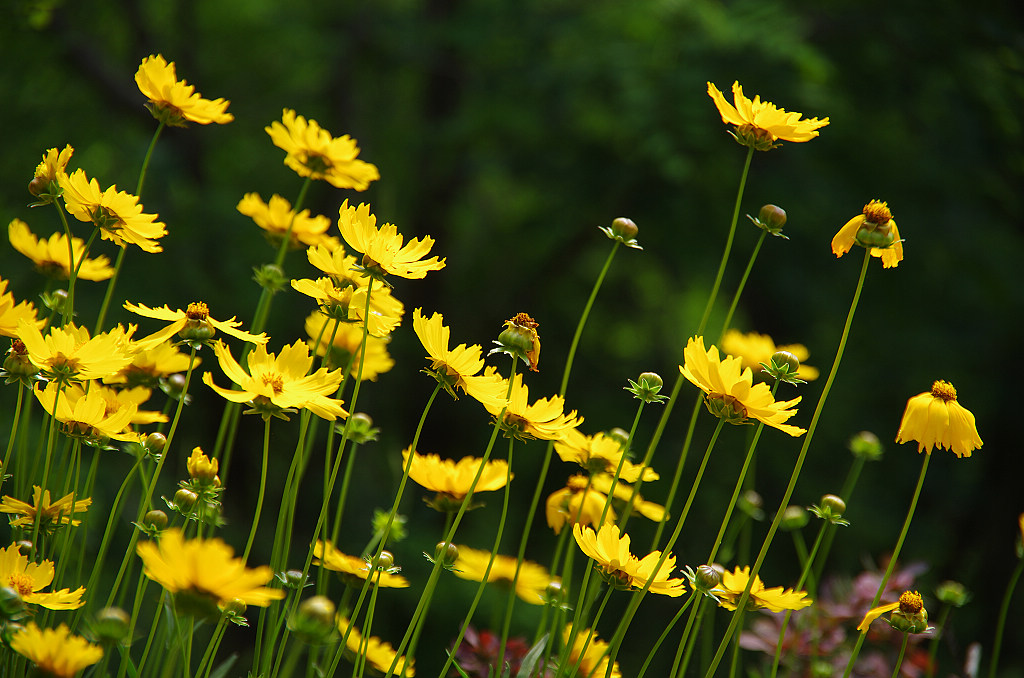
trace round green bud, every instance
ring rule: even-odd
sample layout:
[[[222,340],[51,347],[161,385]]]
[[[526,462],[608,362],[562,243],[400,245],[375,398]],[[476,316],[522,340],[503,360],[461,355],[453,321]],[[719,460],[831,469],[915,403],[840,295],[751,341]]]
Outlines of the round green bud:
[[[13,619],[18,618],[25,612],[25,605],[16,589],[9,587],[0,587],[0,618],[5,619]]]
[[[613,220],[611,227],[612,233],[626,240],[635,239],[638,233],[638,228],[634,221],[625,217],[620,217]]]
[[[607,436],[613,439],[621,445],[625,445],[629,439],[629,433],[623,429],[618,427],[615,427],[606,432]]]
[[[544,597],[550,604],[561,604],[564,600],[565,590],[560,579],[552,579],[547,585],[545,590]]]
[[[91,628],[100,644],[113,644],[118,643],[128,637],[131,619],[129,614],[123,609],[116,607],[107,607],[95,612],[93,623]]]
[[[34,196],[39,197],[48,191],[50,182],[46,178],[37,176],[28,183],[28,191]]]
[[[656,393],[662,389],[664,383],[662,378],[657,373],[651,372],[644,372],[639,377],[638,381],[640,385],[649,389],[655,393]]]
[[[168,517],[164,511],[160,510],[151,510],[144,515],[143,524],[156,530],[162,530],[166,528],[168,524]]]
[[[336,611],[334,603],[325,596],[317,595],[302,601],[295,613],[290,619],[288,626],[299,639],[308,644],[319,644],[325,642],[334,632]]]
[[[790,505],[784,510],[782,518],[778,527],[785,531],[793,531],[798,530],[806,526],[809,521],[809,517],[807,512],[802,506]]]
[[[787,374],[796,374],[800,366],[800,361],[794,354],[788,351],[781,350],[775,352],[772,356],[771,360],[773,364],[777,366],[781,369],[784,365],[787,369]]]
[[[394,567],[394,559],[393,554],[384,549],[376,559],[376,568],[383,570],[388,570]]]
[[[185,376],[179,373],[175,373],[167,377],[165,381],[165,392],[171,397],[175,399],[179,399],[184,390],[185,384]]]
[[[457,546],[451,543],[442,541],[438,543],[435,547],[434,555],[435,559],[441,561],[442,566],[448,568],[453,567],[459,556],[459,551]]]
[[[184,512],[188,512],[192,510],[198,500],[198,494],[191,490],[182,488],[175,493],[173,502],[175,507],[180,511]]]
[[[836,495],[830,494],[826,494],[821,498],[820,503],[821,508],[830,511],[833,516],[841,516],[846,510],[846,504],[844,500]]]
[[[943,603],[956,607],[960,607],[967,603],[971,596],[964,585],[956,581],[948,580],[939,584],[936,590],[936,597]]]
[[[300,570],[289,570],[285,572],[284,571],[283,582],[286,588],[297,589],[302,588],[305,584],[306,578]]]
[[[234,598],[223,604],[222,611],[226,614],[236,616],[241,616],[247,611],[247,604],[242,600],[238,598]]]
[[[855,457],[862,457],[869,461],[878,459],[882,456],[883,450],[882,446],[877,436],[871,432],[867,431],[862,431],[851,438],[848,444],[848,447]]]
[[[716,568],[710,565],[705,564],[697,567],[694,579],[694,584],[699,590],[708,591],[720,585],[721,583],[721,574]]]
[[[368,414],[361,412],[351,414],[350,421],[353,426],[357,426],[368,429],[373,426],[373,420]]]
[[[148,434],[143,443],[144,447],[151,453],[158,454],[162,452],[167,442],[166,436],[161,433],[155,432]]]
[[[772,204],[766,204],[760,208],[758,215],[758,220],[771,230],[777,230],[782,228],[785,224],[787,220],[787,213],[781,208]]]

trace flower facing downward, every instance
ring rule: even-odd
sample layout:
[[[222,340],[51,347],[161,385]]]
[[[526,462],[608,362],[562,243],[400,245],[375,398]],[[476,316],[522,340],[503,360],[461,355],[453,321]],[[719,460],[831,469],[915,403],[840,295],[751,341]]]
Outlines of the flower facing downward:
[[[84,605],[82,598],[86,588],[80,587],[74,591],[67,589],[45,593],[40,590],[47,587],[53,582],[55,572],[54,563],[46,559],[39,563],[29,562],[28,557],[22,554],[15,543],[0,551],[0,584],[17,592],[22,601],[54,610],[67,610],[78,609]]]
[[[484,459],[467,456],[456,462],[450,459],[442,459],[436,454],[421,454],[414,451],[409,476],[413,481],[425,488],[438,493],[455,502],[456,509],[472,488],[474,493],[499,490],[505,486],[508,475],[508,463],[502,460],[488,461],[481,472],[480,467]],[[403,466],[408,463],[411,448],[407,448],[403,453]],[[479,470],[481,476],[474,487],[472,485]]]
[[[903,247],[898,229],[886,202],[873,200],[863,207],[863,213],[849,220],[835,235],[831,243],[832,251],[838,258],[847,252],[856,244],[870,249],[871,256],[881,258],[884,268],[895,268],[903,258]]]
[[[18,336],[25,345],[30,361],[55,381],[80,381],[108,377],[118,372],[133,360],[129,340],[135,329],[132,325],[127,332],[119,325],[110,331],[91,338],[87,329],[70,323],[62,327],[51,327],[45,338],[35,324],[23,321],[18,325]]]
[[[415,238],[406,243],[394,225],[385,223],[378,229],[376,225],[376,218],[369,210],[369,205],[363,203],[357,207],[350,207],[346,199],[339,210],[339,228],[344,239],[352,248],[363,254],[362,267],[369,274],[392,274],[409,279],[423,279],[428,272],[444,268],[446,261],[435,256],[425,260],[435,241],[429,236]]]
[[[748,609],[764,608],[774,612],[785,610],[798,610],[811,605],[813,601],[807,597],[807,592],[779,587],[767,588],[759,577],[755,575],[747,603]],[[733,572],[725,571],[722,575],[721,586],[712,591],[719,599],[719,605],[727,609],[734,610],[748,583],[750,566],[742,568],[736,567]]]
[[[287,152],[284,163],[300,176],[326,180],[337,188],[352,188],[358,191],[366,190],[370,182],[380,178],[376,165],[357,159],[360,151],[354,139],[347,135],[335,139],[314,120],[307,120],[293,110],[284,109],[281,122],[274,122],[265,129],[275,145]]]
[[[956,389],[948,382],[939,380],[933,383],[931,391],[922,393],[909,399],[896,437],[898,443],[918,441],[920,451],[930,453],[934,447],[951,450],[959,457],[970,457],[973,450],[978,449],[983,445],[977,430],[974,415],[958,403]]]
[[[93,224],[101,230],[101,237],[123,247],[127,244],[133,244],[150,253],[162,252],[163,247],[155,240],[167,234],[165,224],[156,220],[158,215],[143,213],[137,196],[118,190],[115,185],[101,191],[97,179],[88,180],[83,170],[79,169],[70,175],[57,177],[62,187],[66,209],[79,221]]]
[[[573,535],[581,550],[589,557],[595,561],[595,565],[612,585],[622,588],[640,590],[650,581],[648,591],[673,597],[681,596],[685,591],[684,580],[680,578],[670,579],[670,575],[675,566],[675,557],[669,553],[658,570],[654,570],[663,554],[659,551],[654,551],[640,559],[630,553],[630,535],[620,535],[619,528],[613,524],[602,525],[599,532],[577,524],[573,526]]]
[[[234,120],[234,116],[225,112],[230,102],[222,98],[211,100],[205,99],[195,91],[195,87],[182,80],[177,80],[175,62],[168,63],[160,54],[144,57],[135,76],[135,80],[140,90],[149,100],[147,107],[156,119],[172,126],[185,126],[186,120],[205,125],[210,123],[225,124]]]
[[[64,149],[59,151],[55,148],[48,149],[43,155],[43,159],[36,167],[33,178],[29,184],[29,192],[38,197],[41,201],[35,205],[47,204],[51,202],[63,192],[59,181],[59,177],[66,177],[67,166],[74,151],[70,145],[66,145]]]
[[[69,279],[71,271],[71,264],[66,234],[53,233],[47,240],[40,240],[32,233],[27,224],[19,219],[13,219],[8,226],[9,241],[14,248],[33,261],[37,270],[46,275],[61,279]],[[105,255],[90,259],[85,257],[84,241],[79,238],[72,238],[72,249],[75,266],[78,270],[77,279],[96,281],[106,280],[113,276],[114,270],[110,265],[110,260]]]
[[[12,634],[10,641],[11,648],[34,663],[43,674],[55,678],[73,678],[83,669],[100,661],[103,656],[103,648],[90,643],[83,638],[72,634],[66,625],[60,624],[57,629],[40,629],[33,620],[22,629]]]
[[[367,578],[372,578],[372,584],[387,588],[405,588],[409,586],[409,580],[389,570],[379,571],[372,567],[366,559],[360,557],[348,555],[340,551],[329,541],[318,540],[314,546],[313,553],[314,557],[313,564],[319,565],[328,570],[338,572],[345,581],[360,586]]]
[[[734,136],[740,144],[760,150],[769,150],[777,146],[776,141],[781,140],[796,142],[806,142],[818,136],[818,129],[829,124],[829,118],[802,119],[802,114],[795,112],[788,112],[767,101],[761,101],[758,94],[752,101],[743,94],[742,86],[735,81],[732,88],[735,106],[728,103],[723,94],[714,84],[708,82],[707,92],[712,99],[724,122],[736,126]]]
[[[538,605],[545,603],[545,592],[553,579],[544,567],[536,563],[524,560],[518,567],[519,573],[516,579],[516,573],[518,562],[514,557],[495,554],[492,562],[492,555],[489,551],[473,549],[463,545],[458,545],[458,557],[451,572],[460,578],[472,581],[482,581],[489,561],[491,566],[486,579],[489,583],[502,583],[510,587],[515,578],[515,590],[518,597],[528,603]]]
[[[268,339],[265,333],[254,335],[239,329],[242,324],[233,317],[226,321],[220,321],[210,316],[207,304],[203,302],[193,302],[188,304],[186,310],[178,309],[172,312],[167,305],[159,308],[151,308],[143,304],[133,304],[125,301],[124,308],[139,315],[169,322],[167,327],[138,341],[137,345],[140,350],[148,350],[157,346],[177,333],[187,341],[205,341],[211,339],[218,330],[236,338],[256,344],[265,344]]]
[[[585,677],[602,678],[606,676],[610,678],[621,678],[622,675],[617,661],[613,664],[610,673],[608,668],[609,660],[609,644],[599,639],[594,631],[590,629],[585,629],[577,635],[569,654],[570,666],[578,666],[578,670],[574,675]],[[563,632],[563,642],[568,643],[572,632],[572,624],[566,626]]]
[[[321,215],[312,216],[309,208],[296,213],[286,199],[276,194],[271,197],[269,203],[265,203],[257,193],[247,193],[235,208],[242,214],[248,216],[264,231],[274,245],[278,245],[285,235],[289,234],[289,246],[295,248],[304,245],[311,246],[332,242],[338,244],[337,239],[326,234],[331,224],[330,219]]]
[[[76,385],[61,386],[55,381],[49,383],[45,389],[35,389],[34,393],[46,412],[50,413],[61,425],[61,431],[72,438],[82,439],[88,445],[103,446],[108,438],[128,442],[138,442],[139,434],[127,430],[138,412],[137,404],[119,399],[115,396],[112,403],[100,387],[90,388],[87,393]]]
[[[0,512],[22,516],[10,522],[12,527],[33,527],[38,513],[41,529],[51,532],[62,525],[78,526],[82,521],[72,518],[75,513],[86,512],[91,504],[91,498],[75,499],[74,493],[70,493],[51,503],[49,490],[43,490],[38,486],[33,486],[33,502],[30,504],[10,496],[4,496],[0,506]]]

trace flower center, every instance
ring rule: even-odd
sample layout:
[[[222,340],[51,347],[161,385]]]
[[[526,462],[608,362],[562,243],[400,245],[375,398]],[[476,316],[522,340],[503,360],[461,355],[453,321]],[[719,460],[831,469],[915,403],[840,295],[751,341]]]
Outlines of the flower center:
[[[270,385],[270,386],[275,394],[280,394],[283,390],[283,378],[279,375],[268,375],[270,374],[262,376],[262,381],[264,385]]]
[[[918,592],[905,591],[901,596],[899,602],[899,610],[905,614],[916,614],[920,612],[923,607],[923,600]]]
[[[886,224],[892,219],[892,215],[885,201],[873,200],[863,207],[863,212],[866,220],[873,223],[882,225]]]
[[[955,401],[957,400],[957,394],[955,389],[951,383],[942,380],[934,381],[931,391],[931,395],[946,402]]]
[[[203,302],[192,302],[189,303],[185,312],[186,317],[192,320],[198,320],[202,321],[208,319],[209,311],[207,304]]]
[[[14,573],[9,576],[9,587],[17,591],[19,595],[23,597],[33,592],[33,581],[31,577],[25,573]]]

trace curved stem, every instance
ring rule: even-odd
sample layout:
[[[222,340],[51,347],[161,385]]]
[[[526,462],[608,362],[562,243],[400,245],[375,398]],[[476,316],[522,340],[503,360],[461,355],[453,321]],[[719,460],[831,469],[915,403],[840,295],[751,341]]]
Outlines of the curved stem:
[[[903,639],[898,657],[892,674],[892,678],[898,678],[899,673],[900,671],[907,647],[910,633],[903,633]]]
[[[720,342],[725,333],[729,328],[740,298],[744,289],[757,257],[760,249],[767,235],[767,231],[762,229],[759,238],[751,255],[745,270],[735,293],[719,334],[718,341]]]
[[[1018,581],[1024,568],[1024,558],[1021,558],[1010,578],[1001,604],[993,642],[992,658],[989,673],[989,678],[995,678],[998,666],[1006,620],[1008,611],[1013,594]]]
[[[621,242],[615,241],[595,282],[578,323],[571,343],[563,372],[562,382],[559,391],[559,395],[565,396],[568,381],[577,348],[590,312],[614,257]]]
[[[247,542],[241,558],[243,561],[247,561],[254,540],[261,515],[266,487],[268,465],[270,434],[270,416],[264,416],[265,425],[264,430],[263,451],[259,492],[255,511]]]

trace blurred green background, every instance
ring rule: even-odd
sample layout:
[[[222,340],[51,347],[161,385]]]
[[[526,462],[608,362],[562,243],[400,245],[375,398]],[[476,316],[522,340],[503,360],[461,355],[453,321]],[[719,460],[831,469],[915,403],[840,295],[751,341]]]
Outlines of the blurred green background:
[[[884,460],[865,469],[828,567],[850,575],[893,548],[921,462],[913,446],[892,443],[906,399],[944,378],[957,385],[962,403],[976,414],[985,447],[968,460],[937,452],[902,559],[930,565],[918,584],[932,606],[935,583],[956,578],[974,592],[974,602],[956,614],[953,643],[941,652],[945,672],[958,671],[968,643],[980,641],[987,660],[998,602],[1013,565],[1016,518],[1024,509],[1013,426],[1023,305],[1019,277],[1024,207],[1024,31],[1013,3],[927,3],[667,0],[599,1],[380,0],[373,2],[11,2],[0,12],[0,85],[9,103],[0,108],[0,223],[22,217],[40,235],[57,228],[51,212],[29,210],[26,185],[44,149],[74,145],[73,167],[131,192],[155,125],[132,79],[142,57],[161,52],[205,96],[231,99],[232,125],[165,130],[150,168],[143,203],[169,226],[162,255],[130,251],[116,298],[175,308],[203,298],[217,317],[250,317],[259,293],[250,271],[274,256],[255,226],[234,207],[246,191],[295,199],[300,183],[263,131],[287,106],[336,134],[352,134],[383,177],[362,195],[314,184],[305,205],[334,219],[341,200],[370,201],[377,216],[410,237],[431,234],[449,265],[422,281],[396,281],[395,293],[408,307],[443,312],[456,342],[490,344],[504,320],[524,310],[541,322],[541,372],[527,381],[535,397],[554,393],[579,312],[611,244],[596,229],[621,215],[637,222],[644,251],[620,250],[583,337],[567,399],[586,418],[585,433],[631,424],[635,409],[621,385],[649,369],[674,382],[683,345],[699,321],[726,234],[745,149],[733,143],[705,91],[709,79],[727,92],[733,81],[786,109],[832,119],[817,140],[755,155],[742,210],[753,215],[767,201],[787,209],[789,241],[766,241],[734,324],[810,347],[813,364],[828,372],[856,280],[859,251],[837,261],[828,248],[833,233],[871,198],[887,199],[905,239],[906,260],[894,271],[872,265],[844,360],[793,501],[806,506],[839,487],[851,460],[845,441],[859,430],[875,431],[888,448]],[[352,531],[341,547],[356,553],[368,539],[371,510],[391,503],[393,475],[433,382],[417,373],[423,352],[407,321],[390,344],[398,367],[363,392],[359,405],[383,428],[381,442],[359,458],[366,467],[347,514]],[[725,435],[679,552],[681,563],[698,564],[716,529],[746,442],[746,430]],[[462,401],[434,408],[419,449],[451,456],[478,454],[488,433],[484,414]],[[240,544],[258,479],[259,426],[246,420],[236,459],[226,498],[229,542]],[[774,511],[800,444],[770,431],[760,448],[756,487]],[[449,580],[444,594],[461,602],[435,606],[438,622],[421,645],[422,675],[428,675],[453,637],[471,585]],[[437,540],[441,519],[425,514],[414,491],[407,501],[413,539],[395,549],[413,580],[429,566],[418,554]],[[311,301],[291,291],[275,299],[271,350],[298,338]],[[201,391],[175,455],[212,442],[222,403]],[[36,297],[45,284],[3,240],[0,270],[18,299]],[[654,463],[664,476],[671,476],[694,391],[687,384]],[[718,325],[759,232],[742,222],[716,317]],[[781,539],[764,567],[769,584],[796,580],[792,548]],[[405,591],[376,631],[397,642],[417,594]],[[1003,645],[1005,676],[1024,671],[1019,614]],[[535,442],[517,456],[517,479],[531,488],[544,448]],[[461,541],[485,549],[493,520],[470,518]],[[540,528],[527,554],[545,564],[554,539]],[[97,309],[102,288],[86,282],[80,307],[87,316]],[[821,386],[807,385],[798,423],[807,424]],[[284,469],[295,432],[284,424],[276,429]],[[311,275],[302,253],[291,254],[285,268],[294,278]],[[657,626],[676,608],[649,600],[645,604]],[[555,461],[547,483],[555,490],[573,470]],[[637,435],[643,450],[659,414],[649,411]],[[518,630],[528,634],[537,612],[519,606]],[[635,673],[644,655],[622,654],[623,670]],[[663,500],[668,479],[647,488],[649,499]],[[704,420],[695,447],[712,427]]]

